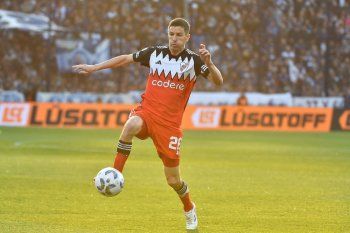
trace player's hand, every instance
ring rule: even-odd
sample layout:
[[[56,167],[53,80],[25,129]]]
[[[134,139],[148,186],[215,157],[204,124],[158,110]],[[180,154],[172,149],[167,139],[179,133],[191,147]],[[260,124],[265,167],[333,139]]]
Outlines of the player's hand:
[[[93,72],[94,70],[94,65],[80,64],[78,65],[76,65],[72,66],[73,70],[73,72],[80,74],[88,75],[89,74]]]
[[[205,45],[204,44],[200,44],[199,53],[201,60],[208,66],[212,63],[211,59],[211,55],[209,51],[207,50]]]

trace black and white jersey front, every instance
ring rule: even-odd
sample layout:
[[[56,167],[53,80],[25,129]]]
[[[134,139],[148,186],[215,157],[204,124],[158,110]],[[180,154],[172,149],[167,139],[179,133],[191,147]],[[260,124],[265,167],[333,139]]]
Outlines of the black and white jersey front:
[[[168,46],[155,46],[145,48],[133,54],[134,61],[142,64],[142,65],[150,68],[145,92],[142,96],[142,106],[150,111],[159,118],[175,125],[180,125],[181,123],[183,112],[187,104],[188,100],[198,76],[208,77],[209,73],[209,69],[203,62],[197,54],[188,49],[184,49],[181,53],[176,56],[172,55]]]

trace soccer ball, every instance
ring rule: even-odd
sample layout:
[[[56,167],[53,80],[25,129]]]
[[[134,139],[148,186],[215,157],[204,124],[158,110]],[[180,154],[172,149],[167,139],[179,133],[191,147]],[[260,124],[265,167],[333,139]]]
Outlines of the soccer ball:
[[[100,193],[106,196],[111,197],[116,195],[120,193],[121,192],[124,185],[124,178],[122,174],[117,170],[111,167],[107,167],[98,172],[98,173],[94,179],[94,182],[95,186]]]

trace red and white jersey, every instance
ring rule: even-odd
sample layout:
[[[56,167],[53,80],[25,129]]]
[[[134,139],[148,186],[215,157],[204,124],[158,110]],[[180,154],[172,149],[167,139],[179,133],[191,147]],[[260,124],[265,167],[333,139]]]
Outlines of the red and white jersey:
[[[184,110],[197,78],[200,75],[206,78],[209,74],[209,70],[197,54],[188,49],[184,49],[181,53],[176,56],[171,54],[168,46],[157,46],[153,47],[147,47],[133,54],[133,60],[136,62],[140,62],[141,64],[150,68],[145,92],[141,95],[142,99],[141,105],[143,109],[150,113],[153,118],[158,119],[162,123],[170,126],[180,127]]]

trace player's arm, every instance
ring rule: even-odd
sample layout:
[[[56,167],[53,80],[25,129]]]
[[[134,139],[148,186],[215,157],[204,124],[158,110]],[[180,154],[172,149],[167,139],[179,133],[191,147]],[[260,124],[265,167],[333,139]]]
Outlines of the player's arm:
[[[216,85],[222,85],[223,83],[223,78],[220,71],[219,70],[214,64],[211,59],[211,55],[209,51],[206,48],[204,44],[201,44],[200,47],[199,52],[201,60],[203,61],[208,68],[209,70],[209,75],[207,78]]]
[[[73,66],[72,67],[74,72],[81,74],[89,74],[96,71],[110,68],[114,68],[127,65],[133,62],[134,62],[132,54],[129,54],[125,55],[121,55],[110,59],[100,63],[93,65],[81,64]]]

